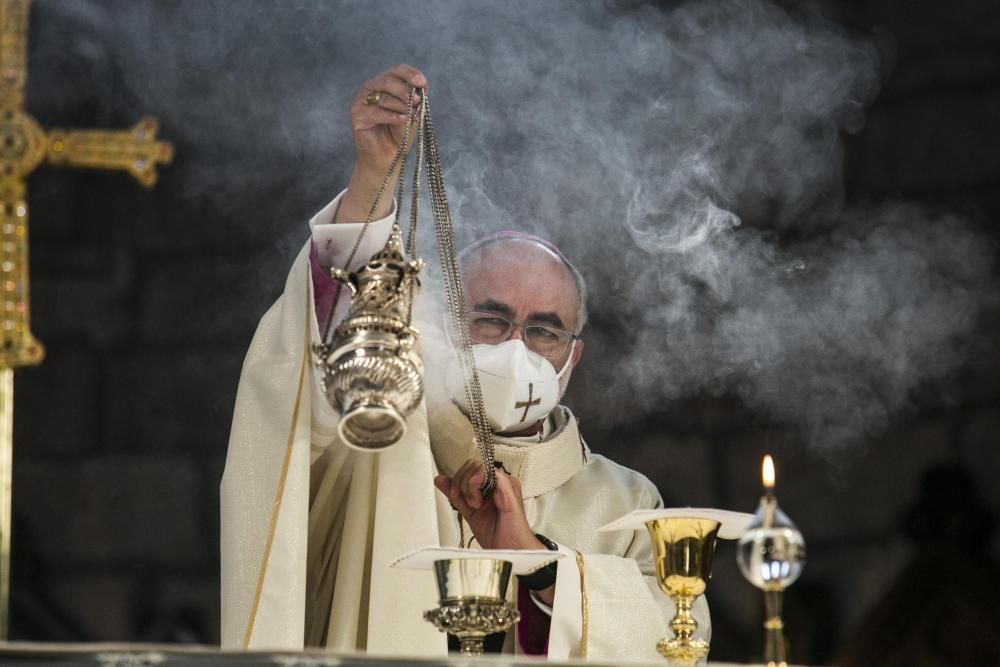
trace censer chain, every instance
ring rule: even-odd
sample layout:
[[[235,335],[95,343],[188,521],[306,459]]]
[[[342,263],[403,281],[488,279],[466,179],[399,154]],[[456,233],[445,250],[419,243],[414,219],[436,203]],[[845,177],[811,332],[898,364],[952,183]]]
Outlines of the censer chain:
[[[450,331],[459,353],[459,360],[463,372],[464,390],[479,454],[484,466],[486,478],[481,491],[485,497],[495,489],[496,479],[493,433],[487,420],[466,317],[466,307],[458,261],[458,254],[443,177],[443,171],[428,100],[425,94],[421,130],[426,152],[426,168],[429,194],[441,266]]]

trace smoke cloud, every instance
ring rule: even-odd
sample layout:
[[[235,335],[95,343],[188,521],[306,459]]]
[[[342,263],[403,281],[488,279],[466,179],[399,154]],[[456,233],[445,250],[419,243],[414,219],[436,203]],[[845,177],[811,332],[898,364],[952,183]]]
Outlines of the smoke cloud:
[[[295,241],[282,246],[264,279],[279,284],[295,245],[306,239],[305,213],[317,209],[345,185],[352,159],[346,108],[361,82],[399,61],[414,64],[426,73],[458,232],[462,243],[499,229],[520,229],[551,238],[577,264],[589,283],[596,326],[587,332],[588,388],[601,387],[601,421],[610,426],[661,410],[664,401],[698,393],[738,395],[750,406],[799,429],[805,441],[821,447],[855,442],[884,425],[920,383],[944,377],[961,363],[975,334],[977,314],[996,298],[992,248],[967,223],[908,204],[844,207],[842,133],[858,131],[891,63],[891,49],[871,36],[850,34],[809,4],[786,9],[762,0],[726,0],[649,4],[622,2],[411,2],[215,0],[202,2],[148,3],[36,3],[53,19],[110,50],[116,94],[124,111],[154,111],[179,149],[178,199],[203,210],[203,225],[252,212],[275,221],[267,233]],[[596,405],[596,396],[569,393],[578,406]],[[57,58],[55,43],[33,47]]]

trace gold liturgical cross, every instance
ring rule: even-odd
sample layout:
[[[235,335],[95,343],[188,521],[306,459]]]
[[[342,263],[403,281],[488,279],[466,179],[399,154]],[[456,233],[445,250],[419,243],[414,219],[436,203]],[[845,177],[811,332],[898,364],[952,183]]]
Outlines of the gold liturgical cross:
[[[172,145],[156,140],[157,122],[151,117],[144,118],[131,129],[118,131],[94,130],[45,130],[23,109],[27,76],[27,47],[30,0],[0,0],[0,638],[7,638],[8,621],[13,393],[13,368],[40,364],[45,350],[29,329],[28,214],[25,179],[43,162],[61,166],[124,170],[145,187],[153,186],[157,177],[157,165],[169,163],[174,155]]]
[[[515,409],[524,408],[524,412],[522,417],[521,422],[525,422],[528,411],[532,406],[540,404],[541,399],[539,398],[532,400],[533,392],[533,383],[529,383],[528,387],[529,389],[529,396],[527,401],[520,401],[515,403]]]

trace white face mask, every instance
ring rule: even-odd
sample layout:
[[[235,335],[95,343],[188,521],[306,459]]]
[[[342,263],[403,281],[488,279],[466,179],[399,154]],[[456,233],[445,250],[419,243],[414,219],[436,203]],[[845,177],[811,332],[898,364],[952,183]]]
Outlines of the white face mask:
[[[558,403],[561,395],[560,380],[569,368],[572,354],[567,359],[561,370],[557,374],[550,362],[536,353],[527,349],[521,340],[513,339],[497,345],[476,344],[471,347],[476,363],[486,416],[494,432],[499,433],[522,430],[545,418]],[[452,371],[448,374],[450,395],[468,412],[461,372],[457,358],[453,358]]]

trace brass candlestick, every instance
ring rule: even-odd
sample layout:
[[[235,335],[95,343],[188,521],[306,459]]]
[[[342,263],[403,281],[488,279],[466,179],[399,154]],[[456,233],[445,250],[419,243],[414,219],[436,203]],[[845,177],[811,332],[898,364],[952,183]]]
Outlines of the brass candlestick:
[[[674,638],[664,638],[657,645],[658,652],[669,661],[686,665],[696,664],[706,656],[709,650],[709,643],[703,639],[693,637],[699,627],[691,612],[695,599],[704,593],[711,574],[711,567],[717,535],[721,524],[714,520],[703,518],[668,517],[651,520],[645,523],[653,543],[657,579],[660,589],[673,600],[677,612],[669,624]]]
[[[743,576],[764,592],[765,612],[765,622],[764,660],[769,667],[787,667],[788,644],[783,631],[782,606],[784,589],[798,579],[805,564],[806,554],[804,538],[794,524],[778,506],[773,490],[775,479],[773,461],[769,455],[764,458],[763,473],[765,491],[752,520],[737,546],[737,561]]]
[[[477,656],[483,653],[486,635],[506,630],[519,621],[520,614],[506,599],[512,571],[512,564],[508,561],[484,558],[435,560],[434,569],[439,595],[439,607],[425,612],[423,617],[440,630],[458,636],[462,655]]]

